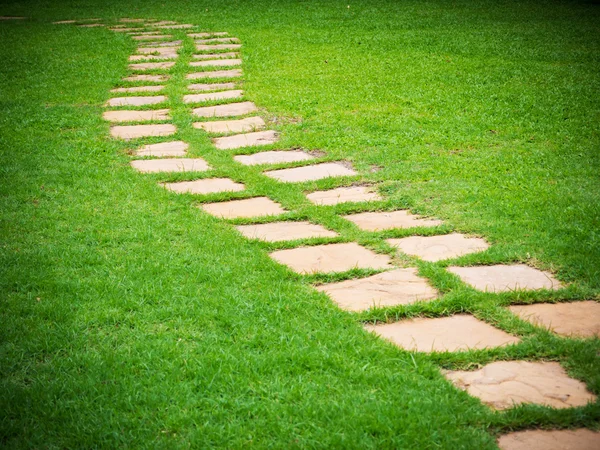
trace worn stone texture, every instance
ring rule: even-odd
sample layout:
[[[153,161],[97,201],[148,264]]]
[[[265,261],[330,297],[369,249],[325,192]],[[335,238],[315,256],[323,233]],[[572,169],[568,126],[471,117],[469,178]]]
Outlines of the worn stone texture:
[[[139,81],[158,82],[163,82],[168,80],[170,76],[166,75],[145,75],[142,74],[138,75],[134,75],[126,77],[123,78],[124,81],[128,81],[135,82]]]
[[[205,179],[170,183],[165,183],[164,187],[174,192],[179,193],[202,194],[207,194],[225,192],[235,192],[244,190],[245,186],[241,183],[237,183],[230,179],[226,178],[209,178]]]
[[[205,38],[213,36],[226,36],[229,34],[226,32],[201,32],[199,33],[189,33],[187,36],[191,38]]]
[[[521,264],[516,264],[512,265],[500,265],[469,267],[448,267],[448,271],[455,274],[464,282],[481,291],[496,292],[505,292],[519,289],[526,290],[548,289],[555,290],[562,287],[560,283],[549,273]]]
[[[322,163],[313,165],[287,169],[283,169],[264,172],[265,175],[281,182],[287,183],[313,181],[331,177],[348,176],[358,175],[354,170],[350,169],[339,163]]]
[[[230,82],[232,83],[209,83],[191,84],[186,87],[190,90],[197,91],[209,91],[228,90],[235,89],[236,83]]]
[[[372,191],[370,187],[362,186],[354,186],[350,187],[342,187],[324,191],[317,191],[307,194],[307,198],[313,203],[317,205],[336,205],[341,203],[356,202],[365,202],[382,200],[381,196],[377,193]]]
[[[279,140],[278,133],[271,130],[264,131],[260,131],[212,139],[217,149],[224,150],[246,147],[260,146],[273,144]]]
[[[129,56],[129,61],[146,61],[150,62],[155,61],[163,61],[175,59],[179,56],[176,52],[172,52],[168,53],[157,55],[148,54],[134,55]]]
[[[136,160],[130,163],[133,168],[138,171],[144,173],[175,172],[200,172],[209,170],[210,168],[206,161],[200,158],[191,159],[185,158],[177,158],[173,159],[138,160]]]
[[[245,218],[260,217],[274,215],[278,215],[286,212],[279,204],[266,197],[256,197],[247,199],[205,204],[200,206],[204,211],[217,217],[226,219]]]
[[[204,51],[225,50],[236,50],[241,48],[241,44],[197,44],[195,48],[199,51]]]
[[[242,64],[242,59],[216,59],[214,60],[191,61],[189,65],[192,67],[196,67],[225,66],[238,66]]]
[[[175,62],[150,62],[146,63],[139,63],[129,64],[129,69],[134,70],[146,70],[165,69],[172,68],[175,64]]]
[[[240,41],[238,38],[234,37],[214,37],[216,38],[200,39],[195,41],[196,44],[202,44],[221,43],[239,43]]]
[[[514,432],[501,436],[498,440],[498,445],[501,450],[600,450],[600,433],[583,428],[574,430],[567,429],[561,430],[530,430]]]
[[[161,85],[155,85],[153,86],[143,86],[133,87],[125,88],[127,87],[119,88],[115,88],[110,90],[111,93],[126,93],[149,92],[158,92],[164,89],[165,86]]]
[[[171,39],[174,37],[171,35],[167,35],[155,33],[153,34],[139,34],[132,36],[132,39],[138,41],[159,40],[164,40]]]
[[[184,95],[183,99],[184,103],[192,103],[212,101],[238,98],[243,96],[243,90],[229,90],[227,91],[222,91],[210,93],[200,94],[192,94]]]
[[[229,133],[233,132],[237,133],[258,130],[264,128],[265,124],[262,118],[258,117],[249,117],[245,119],[221,121],[199,122],[193,123],[193,128],[202,129],[209,133]]]
[[[490,247],[485,240],[480,238],[468,237],[459,233],[452,233],[447,235],[429,236],[414,236],[398,239],[388,239],[386,240],[390,245],[399,249],[403,252],[409,255],[418,257],[426,261],[433,262],[457,257],[486,250]]]
[[[161,103],[167,100],[166,96],[161,95],[159,96],[139,96],[111,98],[106,102],[106,106],[140,106],[156,104]]]
[[[150,125],[141,125],[119,126],[114,126],[109,129],[112,137],[128,140],[131,139],[143,137],[151,137],[168,136],[174,134],[177,130],[175,126],[171,124],[154,124]]]
[[[172,141],[170,142],[165,142],[161,143],[144,145],[133,153],[137,156],[143,156],[164,157],[168,156],[173,157],[184,156],[187,152],[190,145],[182,141]]]
[[[182,44],[182,40],[175,40],[173,41],[168,41],[164,42],[162,41],[144,42],[140,42],[140,46],[138,47],[138,51],[139,53],[141,49],[145,48],[168,47],[174,47],[179,48]]]
[[[108,121],[113,122],[126,122],[141,121],[164,120],[170,119],[169,109],[162,109],[158,110],[132,111],[131,110],[113,111],[107,111],[103,113],[103,118]]]
[[[257,153],[250,155],[238,155],[234,157],[234,160],[248,166],[267,164],[273,164],[286,163],[309,160],[313,159],[315,158],[311,155],[302,151],[291,150],[285,151],[275,150],[277,151],[268,151]]]
[[[224,78],[234,78],[242,76],[242,69],[232,69],[230,70],[225,70],[209,71],[193,73],[187,75],[185,79],[201,79]]]
[[[384,212],[367,212],[342,216],[346,219],[352,222],[361,229],[367,231],[378,231],[398,228],[399,229],[418,227],[431,227],[441,225],[443,221],[432,219],[425,219],[416,215],[412,215],[409,211],[401,210],[402,211]]]
[[[240,53],[236,52],[221,52],[223,53],[203,54],[196,54],[192,55],[192,58],[198,60],[204,60],[221,59],[238,58]]]
[[[274,222],[272,223],[253,225],[244,225],[236,227],[241,234],[250,239],[256,239],[269,242],[289,241],[293,240],[311,238],[325,238],[339,236],[336,232],[328,230],[322,226],[308,222]]]
[[[203,107],[193,109],[192,114],[198,117],[228,117],[245,115],[257,111],[256,105],[252,102],[241,102],[237,103],[233,103],[222,105]]]
[[[137,50],[140,55],[149,55],[156,54],[164,56],[177,56],[178,47],[141,47]]]

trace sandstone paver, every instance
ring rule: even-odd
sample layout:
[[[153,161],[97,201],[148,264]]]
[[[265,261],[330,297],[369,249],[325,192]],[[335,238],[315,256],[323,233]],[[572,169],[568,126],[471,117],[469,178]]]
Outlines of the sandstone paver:
[[[221,91],[212,93],[200,94],[192,94],[184,95],[183,99],[184,103],[192,103],[212,101],[228,99],[238,98],[243,96],[243,90],[229,90],[227,91]]]
[[[192,73],[187,75],[185,79],[200,79],[223,78],[234,78],[242,76],[242,71],[239,69],[233,69],[229,70],[225,70],[211,71]]]
[[[281,182],[287,183],[313,181],[331,177],[348,176],[358,175],[354,170],[350,169],[339,163],[322,163],[314,165],[287,169],[283,169],[264,172],[265,175]]]
[[[177,130],[175,126],[171,124],[152,124],[150,125],[141,125],[115,126],[111,127],[110,132],[112,137],[124,139],[126,140],[143,137],[151,137],[168,136],[174,134]]]
[[[199,51],[204,51],[225,50],[236,50],[241,48],[241,44],[197,44],[195,48]]]
[[[111,89],[110,92],[113,93],[127,93],[148,92],[157,92],[162,90],[166,87],[162,85],[153,85],[151,86],[126,87]]]
[[[221,121],[199,122],[193,123],[193,128],[202,129],[207,132],[212,133],[227,133],[234,132],[238,133],[243,132],[257,130],[264,128],[265,124],[262,118],[258,117],[249,117],[245,119]]]
[[[198,67],[221,66],[238,66],[242,64],[241,59],[218,59],[214,60],[191,61],[189,65],[192,67]]]
[[[447,269],[461,278],[462,281],[481,291],[496,292],[504,292],[519,289],[528,290],[547,289],[551,289],[555,290],[561,288],[561,284],[549,273],[528,266],[523,264],[515,264],[513,265],[500,265],[468,267],[458,267],[452,266]]]
[[[132,36],[132,39],[139,41],[158,40],[162,40],[171,39],[174,37],[171,35],[156,34],[152,34],[150,35],[138,35]]]
[[[278,133],[272,130],[268,130],[264,131],[260,131],[212,139],[217,149],[224,150],[246,147],[260,146],[273,144],[279,140]]]
[[[165,41],[167,42],[162,41],[144,42],[140,42],[140,46],[138,48],[138,53],[141,49],[148,48],[155,48],[159,47],[172,48],[177,48],[181,47],[182,43],[182,40],[177,40],[173,41]]]
[[[200,117],[222,117],[239,116],[248,114],[257,111],[256,105],[252,102],[240,102],[238,103],[233,103],[222,105],[203,107],[193,109],[193,115]]]
[[[205,204],[200,206],[204,211],[217,217],[227,219],[260,217],[266,216],[277,215],[287,212],[279,204],[266,197],[256,197],[247,199]]]
[[[125,81],[138,82],[136,81],[157,82],[163,82],[168,80],[169,79],[169,75],[134,75],[132,76],[124,77],[123,80]]]
[[[222,52],[224,53],[204,54],[196,54],[192,55],[192,58],[198,60],[224,59],[235,58],[239,57],[239,53],[237,52]]]
[[[136,51],[143,55],[149,55],[154,54],[165,55],[169,56],[173,55],[177,56],[178,47],[141,47]]]
[[[167,69],[172,68],[175,64],[175,62],[148,62],[144,63],[137,63],[129,64],[129,69],[134,70],[146,70]]]
[[[165,120],[170,119],[169,109],[162,109],[158,110],[134,111],[129,110],[115,111],[107,111],[103,113],[103,118],[108,121],[115,122],[125,122],[142,121]]]
[[[349,220],[363,230],[370,231],[377,231],[400,228],[401,229],[416,227],[429,227],[441,225],[443,221],[432,219],[425,219],[404,210],[399,211],[385,212],[367,212],[342,216],[346,219]]]
[[[433,262],[457,257],[486,250],[489,246],[485,240],[480,238],[468,237],[459,233],[451,233],[453,234],[434,236],[414,236],[398,239],[387,239],[387,242],[392,246],[411,256],[416,256],[426,261]]]
[[[302,151],[291,150],[287,151],[268,151],[257,153],[250,155],[239,155],[234,157],[234,160],[244,165],[253,166],[251,165],[273,164],[294,162],[314,159],[315,158],[311,155]]]
[[[136,106],[151,105],[161,103],[167,100],[167,96],[138,96],[111,98],[106,102],[106,106]]]
[[[165,29],[185,29],[192,28],[196,25],[190,24],[178,24],[176,25],[165,25],[156,27],[156,28]]]
[[[197,91],[209,91],[226,90],[235,89],[237,83],[214,83],[204,84],[191,84],[186,87],[190,90]]]
[[[182,141],[172,141],[170,142],[165,142],[161,143],[144,145],[133,153],[137,156],[146,156],[163,157],[168,156],[173,157],[184,156],[187,152],[190,145]]]
[[[239,43],[240,41],[238,38],[234,37],[214,37],[216,38],[200,39],[195,41],[196,44],[202,44],[221,43]]]
[[[288,241],[310,238],[325,238],[339,236],[336,232],[328,230],[322,226],[308,222],[276,222],[267,224],[251,225],[244,225],[236,227],[241,234],[250,239],[256,239],[269,242]]]
[[[173,52],[169,54],[154,55],[148,54],[137,55],[133,55],[129,56],[129,61],[149,61],[147,62],[156,61],[163,61],[175,59],[179,56],[176,52]]]
[[[133,168],[140,172],[147,173],[172,172],[201,172],[209,170],[211,168],[204,159],[198,158],[193,159],[183,158],[176,158],[172,159],[135,160],[130,163]]]
[[[199,33],[189,33],[187,36],[191,38],[204,38],[212,36],[226,36],[229,34],[226,32],[201,32]]]
[[[313,203],[317,205],[336,205],[342,203],[375,201],[382,200],[381,196],[377,193],[372,191],[368,186],[353,186],[351,187],[342,187],[324,191],[317,191],[307,194],[307,198]]]
[[[562,430],[530,430],[514,432],[501,436],[498,440],[498,445],[501,450],[600,450],[600,433],[585,429],[577,429],[575,430],[566,429]]]
[[[234,192],[243,191],[245,188],[244,184],[239,183],[227,178],[208,178],[206,179],[169,183],[165,183],[164,186],[171,191],[178,193],[203,194],[203,195],[224,192]]]

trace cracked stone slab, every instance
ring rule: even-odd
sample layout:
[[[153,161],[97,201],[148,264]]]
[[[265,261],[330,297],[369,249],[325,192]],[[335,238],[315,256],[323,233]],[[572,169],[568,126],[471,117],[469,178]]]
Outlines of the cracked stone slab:
[[[501,450],[600,450],[600,433],[583,428],[574,430],[567,429],[561,430],[530,430],[514,432],[501,436],[498,440],[498,445]]]
[[[243,96],[243,90],[229,90],[227,91],[221,91],[212,93],[200,94],[192,94],[184,95],[183,99],[184,103],[191,103],[212,101],[238,98]]]
[[[266,197],[258,197],[254,198],[229,201],[225,202],[211,203],[200,205],[201,209],[210,214],[217,217],[227,219],[246,218],[261,217],[266,216],[279,215],[286,212],[279,204]]]
[[[257,130],[264,128],[265,124],[263,119],[259,117],[249,117],[243,119],[222,121],[200,122],[193,123],[193,127],[197,129],[202,129],[209,133],[219,133],[242,132]]]
[[[557,280],[548,272],[541,271],[523,264],[516,264],[512,265],[502,265],[467,267],[458,267],[454,266],[448,267],[448,271],[458,276],[462,281],[476,289],[483,291],[494,292],[505,292],[519,289],[526,290],[548,289],[553,290],[559,289],[562,287],[559,281]]]
[[[242,64],[242,59],[217,59],[215,60],[210,60],[194,61],[189,64],[192,67],[199,67],[220,66],[238,66]]]
[[[187,75],[185,79],[201,79],[208,78],[206,79],[217,78],[233,78],[242,76],[242,69],[232,69],[230,70],[225,70],[211,71],[192,73]]]
[[[198,60],[204,60],[221,59],[238,58],[240,53],[236,52],[222,52],[224,53],[204,54],[196,54],[192,55],[192,58]]]
[[[204,159],[200,158],[191,159],[185,158],[176,158],[172,159],[135,160],[130,163],[133,168],[138,171],[144,173],[175,172],[201,172],[210,170],[210,167]]]
[[[199,51],[204,51],[225,50],[236,50],[241,48],[241,44],[197,44],[195,48]]]
[[[269,255],[276,261],[287,266],[295,272],[302,274],[337,272],[343,272],[357,268],[384,269],[391,268],[390,259],[387,255],[380,255],[355,243],[341,243],[339,244],[331,244],[282,250],[273,252]]]
[[[172,141],[170,142],[165,142],[161,143],[144,145],[133,153],[137,156],[146,156],[163,157],[168,156],[173,157],[184,156],[187,152],[190,145],[182,141]]]
[[[173,67],[177,63],[173,62],[149,62],[147,63],[139,63],[129,64],[129,69],[134,70],[147,70],[164,69],[168,69]]]
[[[596,396],[589,392],[583,382],[569,377],[564,369],[556,362],[503,361],[499,361],[487,365],[477,371],[445,371],[444,375],[457,387],[480,399],[483,403],[494,409],[501,410],[507,409],[523,403],[550,406],[556,408],[569,408],[585,405],[596,400]]]
[[[165,86],[161,85],[155,85],[151,86],[143,86],[133,87],[125,88],[127,87],[111,89],[110,92],[113,93],[126,93],[149,92],[158,92],[164,89]]]
[[[193,109],[192,114],[198,117],[222,117],[239,116],[248,114],[257,111],[256,105],[252,102],[240,102],[238,103],[233,103],[222,105],[203,107]]]
[[[386,240],[390,245],[399,249],[404,253],[409,255],[418,257],[426,261],[433,262],[457,257],[469,254],[483,251],[489,248],[489,244],[484,239],[469,237],[459,233],[453,233],[448,235],[428,236],[414,236],[398,239],[388,239]]]
[[[437,298],[438,292],[428,284],[426,280],[418,276],[416,268],[406,268],[385,272],[366,278],[354,279],[317,286],[316,289],[326,294],[343,309],[351,311],[363,311],[373,307],[383,307],[412,304],[418,301],[431,300]]]
[[[162,109],[158,110],[136,111],[127,110],[119,111],[107,111],[103,113],[103,118],[108,121],[115,122],[149,121],[158,120],[165,120],[170,119],[169,109]]]
[[[416,318],[388,324],[366,325],[365,329],[374,332],[382,337],[407,350],[423,352],[463,351],[467,350],[499,347],[520,342],[520,339],[477,319],[471,315],[461,314],[448,317],[436,318]]]
[[[377,193],[372,191],[368,186],[354,186],[352,187],[342,187],[324,191],[317,191],[307,194],[307,198],[313,203],[317,205],[336,205],[341,203],[356,202],[365,202],[382,200],[381,196]]]
[[[290,151],[268,151],[257,153],[250,155],[239,155],[234,157],[234,160],[248,166],[267,164],[273,164],[294,162],[314,159],[315,158],[311,155],[302,151],[288,150]]]
[[[314,165],[287,169],[283,169],[264,172],[265,175],[269,177],[285,183],[312,181],[318,180],[331,177],[348,176],[358,175],[354,170],[350,169],[339,163],[322,163]]]
[[[216,38],[200,39],[195,41],[196,44],[202,44],[221,43],[240,43],[239,39],[235,37],[214,37]]]
[[[205,38],[213,36],[226,36],[229,34],[226,32],[201,32],[199,33],[189,33],[187,36],[191,38]]]
[[[164,187],[176,193],[205,194],[219,193],[224,192],[236,192],[244,190],[245,188],[244,184],[239,183],[227,178],[209,178],[200,180],[168,183],[164,183]]]
[[[171,124],[154,124],[150,125],[141,125],[119,126],[114,126],[109,129],[112,137],[124,139],[126,140],[143,137],[153,137],[168,136],[174,134],[177,130],[175,126]]]
[[[232,83],[220,83],[198,84],[191,84],[186,87],[190,90],[197,91],[207,91],[228,90],[235,89],[236,83],[230,82]]]
[[[272,144],[278,141],[279,137],[278,133],[272,130],[267,130],[265,131],[261,131],[218,138],[213,139],[216,148],[222,150],[235,149],[244,147],[248,147],[268,145]]]
[[[136,106],[151,105],[161,103],[167,100],[166,96],[161,95],[159,96],[152,96],[124,97],[112,98],[107,101],[105,105],[108,106]]]
[[[136,81],[158,82],[163,82],[168,80],[170,76],[166,75],[134,75],[132,76],[124,77],[123,80],[125,81],[138,82]]]
[[[539,303],[528,305],[514,305],[509,307],[510,311],[524,320],[528,321],[534,325],[546,328],[559,335],[570,337],[574,336],[587,338],[590,337],[600,337],[600,303],[593,301],[579,301],[575,302],[558,303],[554,304],[550,303]]]
[[[369,231],[378,231],[392,229],[401,229],[417,227],[431,227],[441,225],[443,221],[432,219],[424,219],[417,215],[412,215],[409,211],[401,210],[402,211],[384,212],[367,212],[342,216],[346,219],[352,222],[362,230]]]
[[[290,241],[294,240],[312,238],[325,238],[339,236],[336,232],[328,230],[322,226],[308,222],[275,222],[266,224],[252,225],[244,225],[236,227],[241,234],[250,239],[256,239],[268,242]]]

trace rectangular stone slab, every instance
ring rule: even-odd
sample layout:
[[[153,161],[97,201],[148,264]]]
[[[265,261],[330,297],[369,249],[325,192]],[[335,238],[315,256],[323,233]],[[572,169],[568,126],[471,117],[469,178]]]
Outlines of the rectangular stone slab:
[[[226,90],[235,89],[237,83],[212,83],[206,84],[200,83],[202,84],[191,84],[186,87],[190,90],[197,91],[209,91]]]
[[[224,53],[204,54],[196,54],[192,55],[192,58],[198,60],[210,60],[214,59],[231,58],[235,58],[239,57],[239,53],[237,52],[222,52]]]
[[[261,146],[273,144],[279,140],[278,133],[271,130],[261,131],[218,138],[212,139],[217,149],[222,150],[235,149],[245,147]]]
[[[176,59],[179,55],[175,52],[167,53],[159,55],[146,54],[138,55],[133,55],[129,57],[129,61],[145,61],[149,62],[156,61],[160,61]]]
[[[177,25],[165,25],[157,27],[155,28],[166,29],[185,29],[192,28],[196,25],[188,24],[179,24]]]
[[[243,96],[243,90],[230,90],[228,91],[221,91],[212,93],[200,94],[192,94],[184,95],[183,99],[184,103],[192,103],[212,101],[228,99],[238,98]]]
[[[275,215],[279,215],[286,212],[279,204],[266,197],[256,197],[247,199],[205,204],[199,207],[206,212],[217,217],[226,219],[247,218],[268,216]]]
[[[168,80],[170,76],[166,75],[145,75],[139,74],[141,75],[134,75],[126,77],[123,78],[124,81],[128,81],[135,82],[139,81],[156,82],[163,82]]]
[[[175,64],[175,62],[151,62],[147,63],[139,63],[129,64],[129,69],[134,70],[146,70],[165,69],[172,68]]]
[[[195,46],[198,51],[204,51],[225,50],[236,50],[241,48],[241,44],[215,44],[213,45],[199,44]]]
[[[314,165],[295,168],[277,170],[264,172],[265,175],[269,177],[285,183],[312,181],[318,180],[331,177],[348,176],[353,176],[358,174],[354,170],[347,168],[341,164],[337,163],[322,163]]]
[[[137,35],[132,36],[132,39],[139,41],[158,40],[162,40],[171,39],[174,37],[170,35],[154,34],[148,34],[150,35],[143,34],[139,34]]]
[[[527,430],[510,433],[500,436],[498,443],[500,450],[599,450],[600,433],[583,428],[574,430],[567,429],[559,430]]]
[[[276,222],[267,224],[251,225],[244,225],[236,227],[240,233],[249,239],[256,239],[268,242],[290,241],[299,239],[335,237],[339,235],[332,231],[328,230],[322,226],[308,222]]]
[[[418,257],[426,261],[433,262],[457,257],[469,254],[483,251],[489,248],[489,244],[484,239],[469,237],[459,233],[452,233],[447,235],[431,236],[414,236],[398,239],[387,239],[386,242],[392,246],[397,248],[409,255]]]
[[[235,192],[244,190],[245,186],[241,183],[237,183],[230,179],[226,178],[208,178],[199,180],[170,183],[165,183],[164,187],[174,192],[179,193],[201,194],[205,195],[208,194],[224,192]]]
[[[203,159],[199,158],[191,159],[183,158],[165,159],[141,160],[131,161],[130,165],[136,170],[143,173],[181,172],[201,172],[210,170],[210,166]]]
[[[152,86],[143,86],[133,87],[125,88],[127,87],[111,89],[110,92],[113,93],[126,93],[149,92],[157,92],[163,90],[165,86],[161,85],[156,85]]]
[[[265,164],[273,164],[295,162],[313,159],[315,158],[311,155],[302,151],[288,150],[290,151],[268,151],[257,153],[250,155],[238,155],[234,157],[234,160],[241,163],[241,164],[249,166]]]
[[[137,156],[147,156],[162,157],[169,156],[171,157],[184,156],[187,152],[189,145],[182,141],[173,141],[169,142],[165,142],[161,143],[144,145],[133,153]]]
[[[265,124],[262,118],[258,117],[250,117],[242,119],[236,120],[221,121],[199,122],[193,123],[193,128],[202,129],[210,133],[219,133],[242,132],[257,130],[264,128]]]
[[[192,114],[198,117],[220,117],[239,116],[248,114],[257,111],[256,105],[252,102],[242,102],[238,103],[232,103],[224,105],[211,106],[198,108],[193,109]]]
[[[238,66],[242,64],[241,59],[215,59],[217,60],[212,60],[194,61],[189,64],[192,67],[199,67],[222,66]]]
[[[141,121],[164,120],[170,119],[169,109],[162,109],[158,110],[134,111],[129,110],[117,111],[107,111],[103,113],[103,118],[108,121],[115,122],[126,122]]]
[[[402,211],[384,212],[368,212],[343,216],[346,219],[352,222],[362,230],[369,231],[378,231],[392,229],[401,229],[417,227],[431,227],[441,225],[443,222],[439,220],[422,218],[416,215],[412,215],[409,211],[401,210]]]
[[[182,44],[182,40],[174,40],[176,41],[171,41],[163,42],[159,41],[151,42],[142,42],[138,48],[138,53],[141,49],[145,48],[156,47],[175,47],[179,48]]]
[[[106,102],[106,106],[139,106],[156,104],[161,103],[167,100],[167,96],[149,96],[125,97],[111,98]]]
[[[171,56],[173,55],[177,56],[177,48],[171,47],[141,47],[136,51],[140,54],[145,55],[150,55],[154,54]]]
[[[458,276],[462,281],[478,290],[492,292],[503,292],[517,290],[517,289],[526,290],[548,289],[553,290],[559,289],[562,287],[559,281],[554,278],[549,272],[544,272],[534,268],[521,264],[515,264],[513,265],[500,265],[469,267],[460,267],[452,266],[447,268],[448,271]]]
[[[126,140],[143,137],[155,137],[173,135],[177,130],[175,126],[171,124],[153,124],[149,125],[141,125],[119,126],[114,126],[109,129],[112,137],[124,139]]]
[[[199,33],[189,33],[187,36],[191,38],[204,38],[212,36],[226,36],[229,34],[226,32],[201,32]]]
[[[202,44],[221,43],[239,43],[240,41],[238,38],[234,37],[216,37],[214,38],[204,39],[200,39],[195,41],[196,44]]]
[[[307,198],[313,203],[317,205],[336,205],[341,203],[356,202],[365,202],[382,200],[381,196],[377,193],[370,190],[371,188],[364,186],[354,186],[352,187],[345,187],[337,188],[325,191],[317,191],[307,194]]]
[[[233,69],[229,70],[225,70],[211,71],[192,73],[187,75],[185,79],[200,79],[223,78],[234,78],[242,76],[242,71],[239,69]]]

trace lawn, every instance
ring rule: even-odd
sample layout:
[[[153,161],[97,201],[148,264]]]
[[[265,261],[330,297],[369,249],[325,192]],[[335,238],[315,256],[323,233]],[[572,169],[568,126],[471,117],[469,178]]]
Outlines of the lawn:
[[[430,448],[496,448],[496,436],[516,429],[581,427],[598,428],[600,402],[564,410],[528,405],[497,413],[447,382],[440,370],[474,368],[495,360],[555,360],[596,394],[600,394],[600,339],[565,339],[516,318],[505,309],[508,304],[574,300],[600,300],[600,5],[593,2],[475,1],[161,1],[7,2],[0,5],[0,15],[27,16],[28,20],[0,21],[0,322],[0,446],[7,448]],[[311,220],[339,233],[331,242],[356,242],[394,258],[395,265],[416,267],[442,294],[437,301],[352,313],[342,311],[313,285],[368,275],[368,270],[301,276],[268,258],[269,251],[295,247],[300,243],[263,243],[246,240],[230,224],[198,210],[199,197],[169,193],[157,183],[185,179],[185,174],[138,174],[129,165],[136,143],[112,140],[102,114],[110,89],[120,86],[136,44],[129,36],[104,29],[51,24],[53,20],[95,18],[114,24],[121,17],[151,18],[196,24],[199,30],[226,31],[242,40],[245,97],[255,102],[282,140],[272,147],[318,150],[323,161],[347,159],[361,176],[294,184],[279,183],[262,175],[262,169],[235,163],[230,152],[217,151],[206,134],[191,127],[190,106],[182,103],[193,43],[186,39],[167,91],[178,138],[190,143],[189,154],[205,158],[214,169],[209,175],[228,177],[246,185],[246,192],[202,197],[202,202],[267,195],[285,206],[287,220]],[[493,245],[488,251],[454,260],[452,264],[473,265],[519,262],[551,272],[567,287],[558,291],[482,293],[467,286],[445,270],[448,262],[430,263],[399,255],[384,240],[415,233],[402,230],[366,233],[339,216],[352,211],[406,209],[445,220],[442,226],[423,230],[424,235],[454,231],[483,236]],[[365,331],[361,325],[418,316],[438,317],[466,311],[523,340],[508,348],[429,354],[406,352]],[[315,207],[302,193],[360,182],[375,185],[385,200],[376,204]],[[185,39],[185,30],[174,30],[174,36]]]

